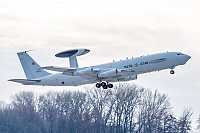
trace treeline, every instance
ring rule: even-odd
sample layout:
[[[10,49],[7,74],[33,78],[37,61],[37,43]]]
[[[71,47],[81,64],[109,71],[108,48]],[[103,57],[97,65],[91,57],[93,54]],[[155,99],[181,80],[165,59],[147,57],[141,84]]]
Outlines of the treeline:
[[[0,105],[0,132],[3,133],[188,133],[191,129],[191,117],[192,113],[190,109],[185,109],[180,117],[175,117],[172,113],[172,109],[167,95],[158,93],[157,91],[153,91],[136,86],[133,84],[119,84],[118,86],[111,89],[104,90],[102,89],[91,88],[84,92],[50,92],[37,96],[32,92],[20,92],[13,97],[12,103],[8,104],[1,102]]]

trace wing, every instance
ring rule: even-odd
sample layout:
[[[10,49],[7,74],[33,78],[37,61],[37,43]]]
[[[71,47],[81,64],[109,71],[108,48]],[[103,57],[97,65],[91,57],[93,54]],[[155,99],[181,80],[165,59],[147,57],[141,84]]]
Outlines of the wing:
[[[66,75],[73,76],[77,76],[86,74],[91,73],[97,72],[101,70],[99,69],[95,69],[90,67],[82,68],[71,68],[63,67],[51,66],[47,66],[45,67],[41,67],[44,69],[54,71],[61,72]]]
[[[9,79],[11,80],[7,80],[10,81],[20,83],[22,83],[24,85],[29,85],[42,81],[40,80],[35,80],[21,79]]]
[[[53,71],[62,72],[69,71],[67,72],[72,72],[76,70],[76,68],[69,68],[65,67],[51,66],[47,66],[45,67],[41,67],[44,69]]]
[[[72,75],[74,74],[72,73],[76,71],[76,68],[69,68],[65,67],[51,66],[47,66],[45,67],[41,67],[44,69],[53,71],[62,72],[67,75],[73,76]]]
[[[103,79],[107,80],[108,79],[122,79],[128,76],[134,75],[134,71],[130,69],[122,69],[106,68],[95,68],[91,67],[79,68],[73,68],[61,67],[49,66],[47,67],[43,67],[43,69],[51,70],[54,71],[61,72],[66,75],[75,76],[79,76],[86,79],[90,80],[94,80]]]

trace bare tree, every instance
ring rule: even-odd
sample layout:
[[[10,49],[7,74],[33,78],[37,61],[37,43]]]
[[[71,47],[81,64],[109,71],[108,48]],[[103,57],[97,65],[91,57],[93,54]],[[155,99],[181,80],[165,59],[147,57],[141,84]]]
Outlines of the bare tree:
[[[191,110],[191,108],[185,108],[182,115],[179,119],[179,123],[178,124],[179,128],[179,132],[182,133],[188,133],[191,129],[191,117],[193,113]]]
[[[179,129],[178,124],[178,119],[174,117],[171,113],[170,113],[166,115],[163,120],[163,133],[174,133],[178,132]]]
[[[38,113],[37,114],[35,102],[36,100],[33,92],[20,92],[13,97],[14,101],[12,103],[13,108],[12,110],[16,113],[17,117],[19,120],[18,122],[23,125],[23,132],[30,132],[28,133],[35,132],[43,132],[44,130],[44,129],[41,123],[41,120]]]
[[[143,88],[140,88],[134,85],[124,84],[119,84],[119,86],[115,87],[114,96],[115,94],[114,112],[115,116],[114,117],[114,123],[116,126],[116,132],[125,132],[123,133],[129,132],[131,133],[135,127],[134,118],[134,117],[136,114],[136,110],[141,101],[141,97],[143,90]]]
[[[59,111],[58,113],[58,108],[56,100],[58,93],[54,92],[49,92],[43,95],[39,96],[38,101],[38,106],[37,104],[38,111],[43,120],[43,123],[47,130],[45,130],[49,133],[54,133],[56,132],[57,122],[57,118]]]
[[[91,113],[94,122],[95,132],[105,132],[107,123],[108,123],[110,116],[112,112],[114,100],[113,98],[112,91],[108,89],[109,90],[97,89],[89,89],[87,90],[88,98],[88,103],[92,105],[91,111],[92,115]]]
[[[200,132],[200,114],[197,120],[197,125],[198,123],[197,127],[197,131],[198,129]]]
[[[83,122],[85,110],[86,94],[81,92],[74,92],[72,95],[72,96],[69,102],[70,106],[69,104],[69,122],[70,126],[69,124],[71,130],[69,131],[75,133],[81,132],[80,131],[81,127],[83,130],[82,126],[84,123]]]
[[[91,112],[90,113],[91,108],[90,103],[89,105],[86,97],[86,93],[80,92],[63,92],[58,95],[57,96],[57,104],[60,114],[59,112],[58,123],[58,127],[57,132],[66,132],[66,128],[67,130],[68,128],[67,132],[73,133],[84,132],[93,132],[93,129],[90,122],[92,121]]]
[[[102,89],[91,88],[84,92],[49,92],[35,97],[34,92],[21,92],[15,95],[11,104],[7,104],[3,102],[0,102],[0,132],[3,133],[27,133],[25,132],[34,133],[34,132],[41,133],[86,133],[129,133],[188,133],[191,129],[191,118],[192,112],[190,108],[186,108],[183,112],[182,116],[178,119],[172,114],[170,104],[167,95],[158,93],[158,91],[153,92],[142,87],[139,87],[133,84],[121,84],[111,89],[104,90]],[[198,129],[200,129],[200,115],[198,121]]]
[[[168,112],[170,112],[170,105],[167,95],[162,94],[164,95],[159,94],[156,90],[153,94],[153,92],[149,90],[146,90],[143,95],[142,101],[139,106],[138,126],[138,131],[136,132],[156,133],[163,132],[163,121]]]
[[[18,133],[22,132],[22,133],[24,132],[22,123],[21,122],[16,112],[16,110],[15,112],[10,104],[7,104],[3,102],[1,102],[0,105],[0,131],[3,133]]]

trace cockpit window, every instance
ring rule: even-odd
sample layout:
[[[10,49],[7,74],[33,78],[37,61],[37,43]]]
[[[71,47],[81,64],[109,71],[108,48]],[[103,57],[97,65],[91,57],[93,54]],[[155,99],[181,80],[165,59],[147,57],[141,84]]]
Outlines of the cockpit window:
[[[179,53],[176,54],[179,55],[183,55],[185,54]]]

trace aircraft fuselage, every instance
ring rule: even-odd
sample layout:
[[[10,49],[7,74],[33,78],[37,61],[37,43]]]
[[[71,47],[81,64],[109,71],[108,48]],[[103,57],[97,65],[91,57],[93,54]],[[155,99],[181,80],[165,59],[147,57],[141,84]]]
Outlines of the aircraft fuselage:
[[[86,84],[90,84],[98,82],[98,79],[104,81],[111,82],[124,81],[128,81],[130,79],[126,77],[136,76],[139,74],[147,73],[155,71],[161,71],[159,70],[169,69],[173,70],[176,66],[183,65],[188,61],[191,57],[185,54],[183,54],[179,52],[164,52],[166,53],[161,53],[150,55],[142,56],[134,58],[118,61],[114,61],[109,63],[93,66],[81,68],[78,68],[78,70],[83,70],[86,68],[100,69],[100,71],[96,74],[94,73],[92,74],[97,76],[92,76],[85,78],[84,78],[80,76],[73,76],[66,75],[62,73],[53,74],[38,78],[35,79],[38,80],[42,80],[39,82],[37,82],[31,85],[55,86],[74,86]],[[132,72],[128,74],[117,76],[106,77],[102,78],[98,78],[98,74],[104,72],[106,72],[114,69],[119,70],[123,69],[124,70],[132,70]],[[131,81],[132,80],[138,78],[136,77],[134,78],[130,78]]]

